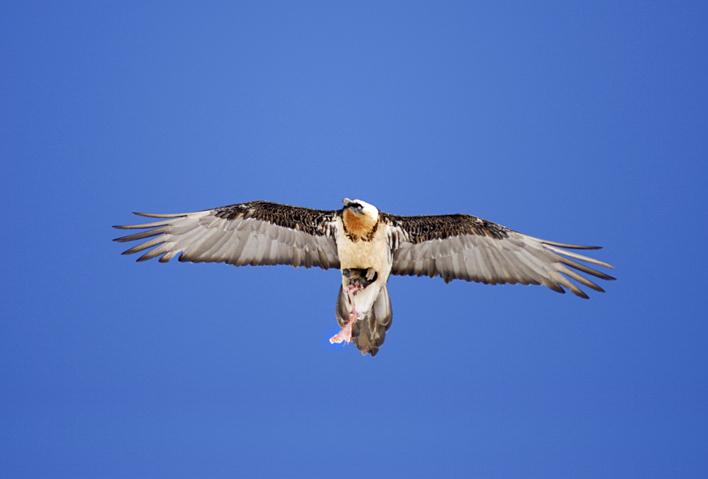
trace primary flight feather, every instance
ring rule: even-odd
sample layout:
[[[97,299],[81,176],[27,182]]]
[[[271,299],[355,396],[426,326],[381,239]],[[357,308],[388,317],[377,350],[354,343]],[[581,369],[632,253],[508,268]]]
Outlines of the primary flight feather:
[[[249,202],[189,213],[166,215],[135,213],[140,216],[158,219],[148,223],[114,227],[120,229],[136,229],[144,231],[115,239],[119,242],[145,240],[122,254],[131,254],[148,250],[137,259],[143,261],[158,257],[160,262],[166,262],[178,255],[181,262],[222,262],[235,265],[287,265],[340,269],[342,278],[335,312],[341,330],[330,342],[353,341],[361,352],[375,356],[383,343],[392,318],[391,306],[386,284],[390,275],[440,276],[445,282],[458,279],[489,284],[515,283],[543,285],[562,294],[566,287],[579,297],[589,298],[571,279],[593,290],[604,292],[602,288],[580,273],[606,280],[615,279],[580,262],[611,268],[609,264],[568,250],[590,250],[598,247],[559,243],[528,236],[471,215],[400,216],[388,214],[363,201],[345,199],[341,210],[325,211],[261,201]]]

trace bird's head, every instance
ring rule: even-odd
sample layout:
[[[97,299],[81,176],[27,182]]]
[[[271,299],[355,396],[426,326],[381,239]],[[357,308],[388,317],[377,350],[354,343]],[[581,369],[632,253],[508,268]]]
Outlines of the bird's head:
[[[346,198],[341,202],[344,204],[343,215],[343,219],[348,231],[361,236],[370,232],[378,221],[379,213],[377,208],[372,205],[360,200],[351,200]]]
[[[351,201],[349,198],[345,198],[342,202],[344,204],[344,208],[357,215],[360,216],[364,215],[374,219],[378,219],[378,209],[372,205],[363,201],[356,199]]]

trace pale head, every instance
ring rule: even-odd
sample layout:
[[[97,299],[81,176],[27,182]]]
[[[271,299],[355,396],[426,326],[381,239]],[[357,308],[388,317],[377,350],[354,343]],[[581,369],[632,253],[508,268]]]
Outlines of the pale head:
[[[348,210],[355,214],[360,215],[364,215],[372,219],[378,220],[378,209],[372,205],[361,200],[356,199],[352,200],[345,198],[342,202]]]

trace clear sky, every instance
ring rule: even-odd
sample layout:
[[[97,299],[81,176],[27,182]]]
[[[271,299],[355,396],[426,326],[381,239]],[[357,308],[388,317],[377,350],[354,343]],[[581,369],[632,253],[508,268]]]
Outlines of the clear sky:
[[[532,478],[705,477],[708,472],[708,324],[706,320],[708,100],[708,11],[703,2],[134,2],[9,2],[0,17],[0,200],[2,204],[0,278],[0,476],[5,477],[437,477]],[[353,345],[332,347],[327,341],[338,329],[334,315],[339,272],[275,267],[141,263],[123,255],[111,225],[135,222],[131,210],[171,214],[260,199],[335,210],[343,197],[360,198],[396,215],[471,213],[531,235],[557,241],[605,246],[593,256],[613,264],[617,279],[587,301],[540,287],[498,286],[394,276],[389,283],[395,319],[378,357],[362,357]]]

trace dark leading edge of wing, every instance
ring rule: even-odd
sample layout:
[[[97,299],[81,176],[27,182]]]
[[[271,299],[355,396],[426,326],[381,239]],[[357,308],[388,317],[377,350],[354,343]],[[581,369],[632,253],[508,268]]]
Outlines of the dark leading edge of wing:
[[[522,234],[497,224],[469,215],[460,214],[456,215],[420,216],[409,217],[383,214],[383,219],[392,227],[392,240],[395,244],[392,275],[439,276],[447,282],[456,279],[493,284],[540,284],[560,293],[565,293],[564,286],[578,296],[587,299],[587,295],[567,278],[600,292],[605,292],[602,288],[576,271],[607,280],[616,279],[576,261],[577,260],[608,268],[613,266],[601,261],[563,249],[600,249],[600,247],[567,244],[548,241]]]
[[[145,231],[114,239],[119,242],[147,240],[122,253],[131,254],[154,248],[141,256],[137,261],[143,261],[158,257],[160,262],[167,262],[180,253],[179,261],[202,262],[221,262],[237,265],[267,265],[288,264],[294,266],[330,268],[340,268],[334,236],[334,225],[338,211],[323,211],[262,201],[256,201],[196,212],[168,215],[134,213],[140,216],[160,219],[149,223],[114,227],[120,229],[144,229]]]

